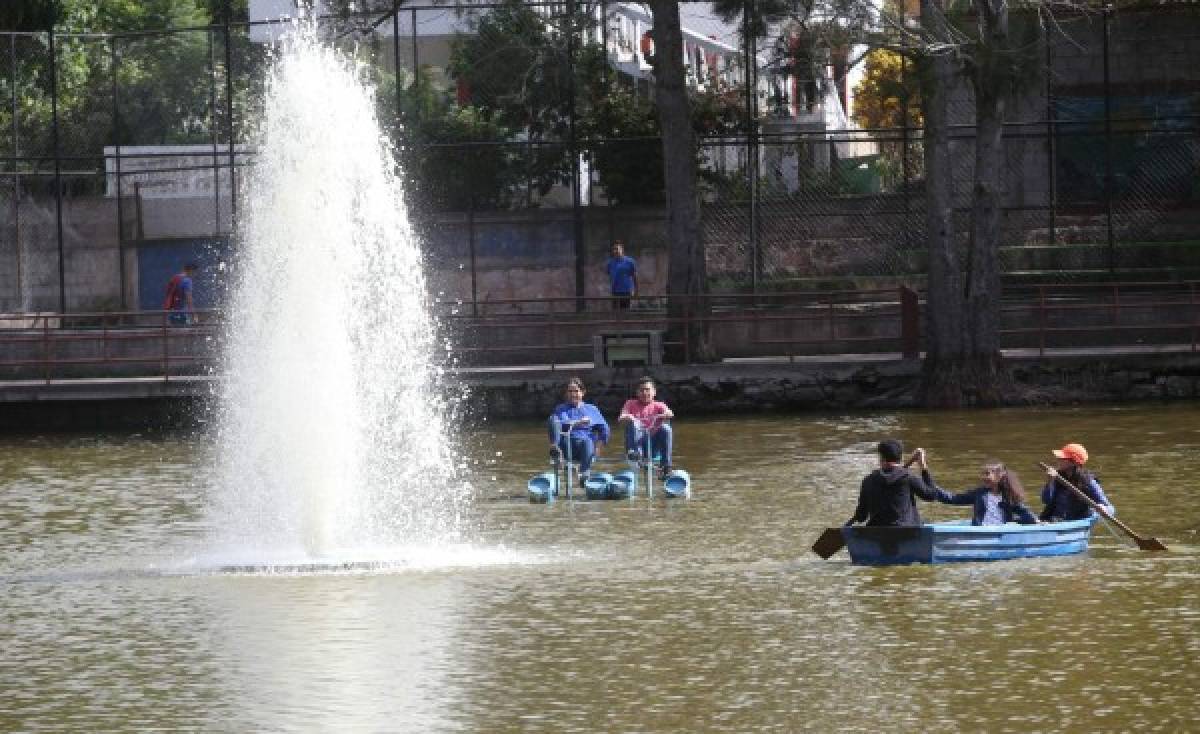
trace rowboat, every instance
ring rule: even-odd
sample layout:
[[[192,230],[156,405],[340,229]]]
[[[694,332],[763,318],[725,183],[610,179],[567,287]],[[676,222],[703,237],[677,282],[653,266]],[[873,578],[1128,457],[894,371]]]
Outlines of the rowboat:
[[[945,563],[991,561],[1030,557],[1057,556],[1082,553],[1087,550],[1091,531],[1098,518],[1093,516],[1079,520],[1032,525],[1015,524],[973,526],[967,521],[933,523],[915,527],[870,527],[864,526],[842,527],[841,531],[852,562],[857,565],[897,565],[917,563]]]

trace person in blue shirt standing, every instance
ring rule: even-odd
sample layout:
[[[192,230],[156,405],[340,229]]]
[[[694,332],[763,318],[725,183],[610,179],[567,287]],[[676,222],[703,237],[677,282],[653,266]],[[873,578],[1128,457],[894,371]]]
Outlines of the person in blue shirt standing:
[[[565,392],[565,401],[556,406],[548,421],[547,427],[551,446],[550,457],[557,465],[568,452],[568,440],[571,460],[578,462],[581,474],[588,474],[596,453],[596,444],[606,445],[610,437],[610,428],[596,405],[583,402],[585,391],[583,383],[579,378],[574,377],[567,381]]]
[[[632,297],[636,294],[637,286],[636,273],[637,269],[635,260],[625,255],[623,243],[619,239],[612,244],[611,255],[606,264],[606,270],[610,280],[611,287],[610,292],[613,298],[613,309],[618,310],[630,309]]]

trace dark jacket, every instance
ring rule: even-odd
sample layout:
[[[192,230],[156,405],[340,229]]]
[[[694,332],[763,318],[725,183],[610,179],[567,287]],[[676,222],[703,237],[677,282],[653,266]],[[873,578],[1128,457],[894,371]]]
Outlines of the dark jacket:
[[[969,505],[973,506],[972,525],[982,525],[987,509],[986,496],[990,490],[987,486],[982,486],[956,494],[951,494],[937,485],[928,472],[924,471],[922,475],[924,482],[935,489],[938,494],[937,501],[944,504],[957,505]],[[999,506],[1005,522],[1017,522],[1021,524],[1037,524],[1037,519],[1029,508],[1022,503],[1011,504],[1006,500],[1001,498]]]
[[[920,526],[922,521],[915,503],[915,496],[927,501],[937,500],[937,492],[923,482],[921,478],[898,466],[892,466],[885,469],[875,470],[862,481],[857,507],[854,516],[848,521],[847,525],[865,521],[866,526]]]
[[[1043,521],[1060,521],[1084,519],[1091,516],[1093,512],[1090,506],[1070,489],[1055,480],[1050,480],[1042,490],[1042,499],[1046,506],[1040,516]],[[1078,471],[1072,476],[1063,475],[1065,478],[1112,514],[1114,510],[1098,481],[1087,471]]]

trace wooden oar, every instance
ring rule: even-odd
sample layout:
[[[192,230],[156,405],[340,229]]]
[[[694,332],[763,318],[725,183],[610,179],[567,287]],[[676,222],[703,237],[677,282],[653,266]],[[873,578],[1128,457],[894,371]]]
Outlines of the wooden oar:
[[[1062,476],[1056,473],[1054,478],[1072,491],[1085,502],[1107,522],[1114,524],[1134,540],[1141,550],[1152,551],[1164,551],[1168,549],[1158,538],[1141,536],[1122,522],[1108,513],[1101,505]],[[1044,470],[1049,471],[1050,467],[1044,463],[1037,462]]]
[[[845,545],[845,540],[841,528],[832,527],[826,528],[818,538],[811,548],[812,551],[823,559],[827,559],[842,549]],[[916,461],[916,454],[903,465],[905,469],[909,467]]]
[[[825,529],[812,546],[812,551],[823,559],[828,559],[844,547],[845,543],[841,528],[830,527]]]

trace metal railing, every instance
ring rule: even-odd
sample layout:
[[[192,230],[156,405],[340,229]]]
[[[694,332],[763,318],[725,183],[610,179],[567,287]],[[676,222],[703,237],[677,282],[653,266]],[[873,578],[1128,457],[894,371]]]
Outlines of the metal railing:
[[[1100,342],[1139,347],[1185,344],[1197,352],[1200,333],[1200,295],[1196,281],[1175,282],[1038,285],[1009,290],[1002,311],[1006,316],[1016,315],[1028,325],[1001,328],[1002,341],[1021,343],[1022,338],[1035,337],[1039,356],[1045,356],[1047,348],[1081,346],[1100,346]],[[1109,339],[1098,339],[1097,335],[1108,335]]]
[[[571,298],[487,300],[471,306],[455,303],[442,304],[442,321],[457,343],[456,353],[463,363],[545,363],[553,370],[565,362],[577,362],[593,351],[592,337],[608,332],[659,331],[669,335],[661,341],[665,350],[672,350],[689,364],[695,351],[688,326],[702,321],[721,356],[784,356],[790,358],[837,349],[846,353],[904,352],[914,356],[907,345],[918,337],[910,331],[917,320],[904,318],[902,289],[871,290],[717,294],[675,298],[673,312],[667,298],[659,295],[632,297],[629,310],[617,308],[618,299],[607,297],[583,298],[584,311],[576,311],[581,299]]]
[[[496,368],[522,366],[578,369],[594,361],[595,337],[610,334],[659,332],[671,362],[692,363],[696,348],[686,327],[703,324],[720,359],[769,357],[789,359],[822,355],[883,355],[919,359],[921,347],[920,311],[925,305],[920,293],[904,288],[881,290],[720,294],[675,299],[672,305],[662,295],[634,297],[627,311],[609,297],[586,298],[582,313],[575,298],[481,300],[474,309],[450,302],[436,303],[436,319],[455,347],[452,352],[460,367]],[[132,377],[170,379],[211,372],[219,357],[225,326],[220,311],[198,311],[195,323],[176,325],[164,310],[61,314],[51,312],[0,314],[0,380],[42,381],[77,378]],[[1000,345],[1006,349],[1028,349],[1043,357],[1054,349],[1125,351],[1166,348],[1200,351],[1200,281],[1043,285],[1007,289],[1001,309]]]
[[[197,374],[209,366],[217,352],[216,341],[221,332],[218,312],[198,311],[183,323],[173,323],[171,316],[180,312],[154,311],[125,311],[121,312],[0,314],[0,374],[6,379],[36,380],[48,383],[56,379],[133,376],[170,378]]]

